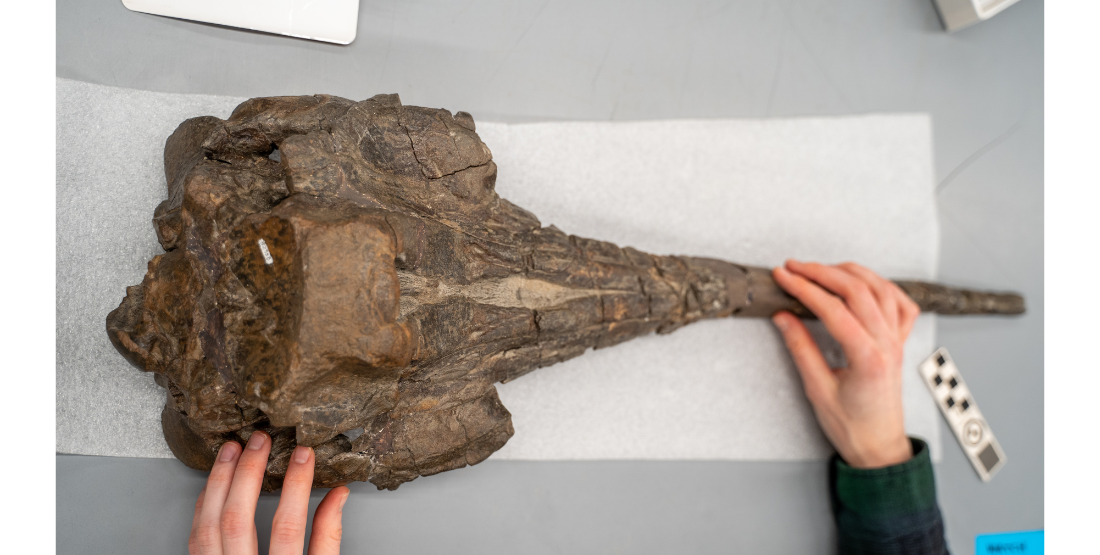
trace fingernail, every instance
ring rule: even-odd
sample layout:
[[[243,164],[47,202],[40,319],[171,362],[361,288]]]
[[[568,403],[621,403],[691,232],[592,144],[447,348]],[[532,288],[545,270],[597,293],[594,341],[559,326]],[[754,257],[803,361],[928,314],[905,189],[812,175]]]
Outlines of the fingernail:
[[[251,450],[257,450],[261,448],[264,444],[266,439],[266,435],[262,432],[254,432],[250,437],[247,444],[247,448]]]
[[[293,460],[295,463],[302,464],[306,463],[309,459],[311,448],[304,446],[297,446],[294,451],[293,456]]]
[[[786,276],[790,273],[789,272],[786,268],[782,267],[777,267],[775,270],[776,273],[780,275]]]
[[[238,452],[239,446],[235,441],[230,441],[223,444],[220,449],[218,457],[219,460],[224,462],[229,461],[236,457]]]
[[[782,331],[786,331],[788,326],[787,320],[781,316],[777,314],[772,317],[773,323]]]
[[[348,490],[348,491],[344,496],[342,501],[341,502],[340,507],[341,512],[343,508],[347,501],[350,496],[350,490]]]

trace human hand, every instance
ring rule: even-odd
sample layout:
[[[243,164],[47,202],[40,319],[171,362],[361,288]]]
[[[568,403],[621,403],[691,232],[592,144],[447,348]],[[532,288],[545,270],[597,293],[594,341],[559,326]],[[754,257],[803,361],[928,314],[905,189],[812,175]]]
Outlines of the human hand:
[[[918,306],[893,283],[854,262],[832,266],[788,260],[786,266],[773,270],[774,280],[786,291],[800,301],[822,321],[828,331],[840,344],[848,361],[847,368],[830,368],[804,324],[789,312],[783,311],[773,315],[773,321],[780,330],[802,378],[807,397],[825,434],[845,462],[855,468],[879,468],[901,463],[912,458],[912,447],[905,433],[902,403],[902,360],[904,344],[920,311]]]
[[[271,447],[271,439],[265,432],[253,432],[244,450],[235,440],[222,445],[204,488],[197,501],[188,546],[190,555],[249,555],[258,553],[258,543],[255,525],[255,511]],[[298,445],[291,456],[280,499],[273,521],[269,553],[273,555],[301,555],[303,551],[309,499],[314,474],[315,458],[312,448]],[[316,510],[309,546],[309,555],[336,555],[340,551],[342,509],[351,490],[342,486],[330,490]]]

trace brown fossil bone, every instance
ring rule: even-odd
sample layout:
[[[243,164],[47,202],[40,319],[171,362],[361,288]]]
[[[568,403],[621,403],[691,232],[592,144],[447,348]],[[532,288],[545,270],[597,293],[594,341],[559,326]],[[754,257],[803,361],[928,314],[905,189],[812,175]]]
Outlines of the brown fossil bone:
[[[170,448],[188,466],[208,470],[220,445],[264,428],[275,440],[264,488],[279,489],[294,445],[315,447],[317,488],[364,480],[389,490],[416,477],[476,464],[501,447],[513,434],[510,415],[498,398],[494,384],[582,354],[586,349],[607,347],[651,332],[666,333],[703,318],[766,317],[783,308],[806,317],[807,310],[776,287],[768,270],[704,258],[653,255],[541,226],[535,216],[499,197],[494,190],[496,167],[469,114],[401,105],[397,95],[380,95],[361,102],[322,95],[251,99],[238,106],[228,120],[204,116],[184,121],[166,142],[164,162],[169,197],[155,209],[153,224],[165,253],[151,259],[146,276],[107,317],[107,332],[119,352],[169,391],[161,422]],[[966,291],[918,282],[898,282],[923,308],[943,314],[1019,314],[1024,308],[1020,296]]]

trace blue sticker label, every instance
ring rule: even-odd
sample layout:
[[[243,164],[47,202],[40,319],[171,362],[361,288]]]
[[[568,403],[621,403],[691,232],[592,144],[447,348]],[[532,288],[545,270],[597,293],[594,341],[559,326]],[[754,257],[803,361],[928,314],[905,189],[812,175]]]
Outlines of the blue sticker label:
[[[1015,532],[980,535],[976,537],[976,555],[1042,555],[1044,551],[1044,530]]]

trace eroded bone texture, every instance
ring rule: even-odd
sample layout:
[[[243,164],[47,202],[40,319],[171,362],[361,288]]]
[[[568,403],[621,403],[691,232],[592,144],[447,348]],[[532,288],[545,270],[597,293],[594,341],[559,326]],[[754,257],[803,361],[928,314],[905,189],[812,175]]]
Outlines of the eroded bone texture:
[[[170,448],[188,466],[208,470],[220,445],[263,428],[275,439],[264,488],[278,489],[295,445],[314,446],[317,457],[316,487],[327,487],[361,479],[390,490],[412,479],[481,462],[514,434],[509,415],[493,385],[581,354],[587,349],[607,347],[650,332],[667,333],[699,319],[734,316],[765,317],[783,308],[807,316],[807,310],[777,289],[768,271],[712,259],[653,255],[541,226],[536,216],[498,197],[494,190],[496,167],[469,114],[401,105],[397,95],[380,95],[361,102],[320,95],[253,99],[239,105],[227,121],[205,116],[184,121],[164,145],[168,198],[155,211],[153,225],[165,253],[150,260],[145,281],[128,289],[122,304],[107,317],[107,331],[114,345],[136,367],[151,372],[168,393],[161,421]],[[970,292],[915,282],[899,282],[924,309],[945,313],[1015,313],[1024,310],[1019,296]]]

